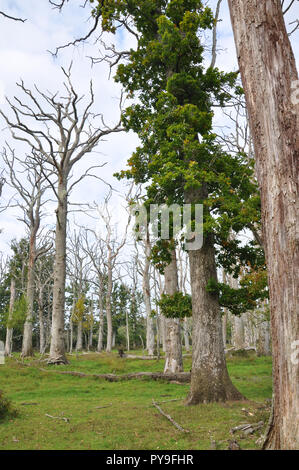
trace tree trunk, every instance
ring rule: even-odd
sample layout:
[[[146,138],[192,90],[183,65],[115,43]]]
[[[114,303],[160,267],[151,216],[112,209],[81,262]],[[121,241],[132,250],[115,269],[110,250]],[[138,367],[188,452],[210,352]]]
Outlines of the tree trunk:
[[[52,316],[51,341],[49,363],[60,364],[66,364],[67,360],[65,354],[64,325],[65,291],[66,269],[66,236],[67,214],[67,190],[65,182],[60,180],[58,188],[58,206],[56,212],[55,254],[54,267],[53,305]]]
[[[233,385],[227,371],[224,349],[221,316],[219,304],[217,297],[207,292],[206,288],[207,284],[210,279],[217,279],[214,248],[211,234],[205,237],[203,247],[199,250],[193,250],[189,251],[190,273],[192,296],[193,327],[192,344],[192,356],[191,387],[189,395],[187,399],[187,404],[193,404],[242,399],[243,397]]]
[[[227,312],[225,311],[222,316],[222,328],[223,340],[224,348],[226,347],[227,341]]]
[[[6,332],[5,354],[5,356],[10,356],[12,353],[13,327],[12,329],[9,324],[12,320],[13,310],[15,301],[16,293],[15,279],[12,276],[11,280],[10,291],[10,300],[9,309],[8,322],[8,326]]]
[[[104,317],[103,304],[102,293],[102,289],[100,289],[99,296],[99,325],[98,336],[97,351],[100,352],[102,351],[103,347],[103,335]]]
[[[299,336],[298,302],[299,282],[298,270],[299,262],[298,207],[298,173],[299,169],[298,160],[299,109],[298,88],[298,77],[294,56],[286,30],[280,0],[273,0],[269,2],[259,2],[252,0],[229,0],[230,10],[239,64],[249,115],[251,131],[255,145],[256,172],[261,192],[263,236],[268,272],[272,336],[274,396],[273,417],[265,444],[265,449],[299,449],[299,367],[294,357]]]
[[[152,311],[151,307],[150,284],[149,272],[150,266],[150,262],[151,248],[149,238],[148,229],[147,234],[145,242],[145,262],[143,272],[143,282],[142,284],[144,301],[145,305],[146,315],[146,348],[148,352],[148,355],[154,355],[155,345],[154,320],[151,315]]]
[[[39,328],[39,346],[40,354],[45,354],[46,344],[45,329],[43,311],[43,290],[42,286],[39,287],[38,298],[38,308]]]
[[[32,341],[33,319],[33,310],[34,300],[35,284],[34,273],[36,253],[36,229],[34,229],[31,234],[30,238],[29,251],[28,267],[27,280],[27,288],[26,297],[27,307],[26,318],[24,326],[23,338],[22,347],[22,357],[29,357],[33,355]]]
[[[188,327],[188,318],[185,318],[184,321],[184,343],[186,351],[189,352],[190,350],[189,334]]]
[[[245,347],[245,333],[243,315],[238,316],[234,315],[233,321],[232,340],[232,346],[237,349],[244,349]]]
[[[166,338],[166,357],[164,369],[164,373],[177,373],[183,371],[183,364],[181,340],[181,334],[180,319],[165,318]],[[168,295],[174,295],[178,290],[178,276],[176,255],[176,251],[172,249],[172,259],[169,265],[165,269],[164,275],[165,279],[165,293]]]
[[[130,340],[129,327],[129,323],[128,312],[126,308],[126,350],[129,351],[130,351]]]
[[[77,330],[77,338],[76,347],[76,351],[82,351],[83,347],[83,327],[82,320],[80,320],[78,321]]]
[[[106,350],[107,352],[111,352],[113,345],[113,332],[112,319],[111,302],[112,290],[113,286],[112,277],[112,268],[111,263],[108,258],[108,281],[107,285],[106,302],[106,307],[107,329],[107,341]],[[109,253],[109,257],[111,257],[111,253]]]
[[[73,322],[71,318],[70,320],[70,339],[69,348],[69,352],[72,353],[73,347]]]

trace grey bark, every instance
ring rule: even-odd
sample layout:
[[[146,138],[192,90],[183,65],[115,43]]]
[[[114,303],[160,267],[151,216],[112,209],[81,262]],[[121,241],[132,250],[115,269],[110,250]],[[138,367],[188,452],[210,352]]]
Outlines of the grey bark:
[[[66,179],[64,178],[59,180],[58,189],[58,205],[56,211],[55,253],[54,264],[53,306],[52,311],[51,343],[50,348],[50,355],[49,362],[57,364],[63,363],[67,363],[65,352],[64,330],[65,324],[64,314],[65,300],[66,261],[66,236],[67,214],[67,186]]]
[[[192,295],[193,328],[192,345],[192,356],[191,387],[187,402],[189,405],[194,404],[221,401],[242,399],[243,397],[233,385],[227,371],[224,349],[221,317],[219,303],[217,298],[209,293],[206,289],[207,284],[210,279],[217,279],[214,248],[213,243],[212,236],[209,234],[204,237],[204,243],[202,248],[198,250],[189,251],[191,285]]]
[[[183,371],[183,364],[181,340],[181,332],[180,321],[179,319],[165,318],[166,342],[166,348],[164,372],[165,374],[170,373],[177,373]],[[171,254],[172,258],[170,264],[167,265],[164,272],[165,284],[165,293],[168,295],[174,295],[178,290],[178,275],[176,253],[175,248]]]
[[[8,321],[9,323],[12,319],[13,311],[16,295],[16,285],[15,280],[12,276],[11,280],[10,289],[10,297],[9,310]],[[12,351],[13,329],[8,326],[6,330],[5,354],[6,356],[10,356],[12,352]]]
[[[274,393],[272,418],[264,447],[268,449],[299,449],[299,368],[296,360],[292,359],[299,336],[299,278],[298,274],[299,260],[298,207],[299,184],[298,145],[299,122],[298,75],[294,56],[285,25],[280,0],[273,0],[269,2],[258,2],[254,0],[229,0],[229,4],[240,70],[249,114],[251,131],[254,141],[256,165],[256,173],[261,192],[263,239],[268,270],[273,358],[273,377]]]

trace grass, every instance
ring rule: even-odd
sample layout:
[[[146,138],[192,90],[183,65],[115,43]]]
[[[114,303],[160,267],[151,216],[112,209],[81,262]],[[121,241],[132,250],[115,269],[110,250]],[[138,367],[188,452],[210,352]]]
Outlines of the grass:
[[[90,377],[79,377],[43,372],[39,370],[40,365],[35,362],[29,367],[22,366],[13,358],[7,360],[5,365],[0,366],[0,388],[18,411],[17,417],[9,416],[0,422],[0,449],[15,450],[96,450],[149,449],[153,450],[210,449],[212,439],[219,449],[226,449],[231,436],[229,432],[232,427],[249,422],[267,421],[269,412],[267,402],[271,395],[271,359],[263,357],[229,358],[228,366],[233,382],[248,400],[243,402],[230,402],[222,404],[205,404],[189,407],[184,406],[184,399],[188,393],[189,385],[147,380],[134,380],[112,383]],[[163,371],[163,359],[158,360],[119,359],[116,354],[91,354],[69,357],[70,364],[66,366],[49,366],[50,369],[81,371],[87,373],[114,373],[119,374],[142,371]],[[168,413],[184,428],[190,430],[188,434],[179,431],[152,406],[152,398],[159,402],[168,400],[160,406]],[[248,437],[236,436],[242,449],[258,449],[256,442],[260,434],[256,433]],[[188,358],[184,360],[185,370],[190,370],[192,360]],[[65,417],[70,421],[48,418],[46,414],[57,417]],[[167,401],[173,399],[181,399],[178,401]]]

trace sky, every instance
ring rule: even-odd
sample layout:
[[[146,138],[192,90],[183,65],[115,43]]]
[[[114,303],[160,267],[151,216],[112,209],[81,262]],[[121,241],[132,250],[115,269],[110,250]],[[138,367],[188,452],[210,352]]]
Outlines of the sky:
[[[61,89],[63,80],[61,66],[66,68],[73,62],[72,75],[75,88],[82,94],[87,94],[90,80],[92,77],[95,93],[95,109],[97,113],[102,113],[109,124],[113,125],[119,121],[119,107],[120,87],[109,76],[108,64],[102,63],[91,67],[90,56],[97,56],[99,47],[94,41],[96,37],[83,45],[63,49],[56,58],[48,51],[54,51],[57,46],[65,44],[85,34],[92,24],[88,8],[82,9],[83,0],[71,0],[60,13],[49,5],[48,0],[0,0],[0,9],[10,15],[28,19],[25,23],[11,21],[0,16],[0,107],[6,113],[10,112],[4,96],[12,97],[19,94],[16,83],[21,77],[29,88],[35,83],[43,90],[57,91]],[[96,152],[81,161],[76,168],[74,176],[78,175],[91,164],[106,163],[97,173],[101,178],[112,185],[117,191],[113,200],[113,215],[115,220],[124,223],[125,217],[122,200],[118,195],[124,195],[126,191],[124,183],[120,183],[112,176],[115,172],[125,168],[126,162],[139,142],[134,134],[118,133],[112,135],[98,145]],[[223,0],[218,28],[218,53],[216,65],[222,70],[227,71],[238,70],[233,37],[227,4],[227,0]],[[8,253],[10,241],[14,238],[20,238],[24,233],[24,225],[16,219],[20,214],[19,208],[12,208],[0,213],[0,251]],[[102,203],[109,187],[95,179],[85,179],[71,195],[71,202]],[[12,141],[3,119],[0,118],[0,149],[4,147],[6,141],[15,148],[19,156],[26,153],[27,148],[22,144]],[[132,39],[127,34],[121,34],[111,40],[120,48],[126,48],[133,45]],[[76,220],[86,225],[95,223],[82,214],[70,214],[70,221]],[[288,23],[299,17],[299,2],[297,1],[286,19]],[[299,48],[299,38],[297,33],[291,39],[295,54],[298,60]],[[53,206],[49,205],[45,222],[54,225]],[[3,190],[2,198],[8,201],[12,194],[10,188],[6,185]],[[216,124],[220,126],[226,124],[219,112],[216,116]],[[206,2],[215,10],[216,0]],[[0,154],[0,172],[4,165]],[[207,37],[207,44],[212,42]]]

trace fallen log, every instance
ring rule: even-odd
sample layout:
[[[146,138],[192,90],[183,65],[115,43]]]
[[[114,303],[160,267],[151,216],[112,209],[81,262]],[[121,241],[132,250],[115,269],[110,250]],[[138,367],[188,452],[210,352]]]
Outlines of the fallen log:
[[[174,374],[167,374],[156,372],[157,373],[147,372],[142,372],[125,374],[121,375],[109,374],[88,374],[80,372],[74,371],[60,371],[41,368],[38,370],[45,372],[63,374],[81,377],[93,377],[98,379],[102,379],[106,380],[110,382],[115,382],[135,379],[139,379],[146,378],[154,380],[165,380],[169,382],[174,381],[181,383],[186,383],[190,382],[191,378],[191,372],[182,372]]]
[[[152,360],[165,359],[165,357],[164,355],[159,357],[157,356],[143,356],[128,354],[126,354],[122,357],[129,359],[133,359],[148,360]],[[192,354],[183,354],[182,356],[183,358],[188,357],[192,357]]]

